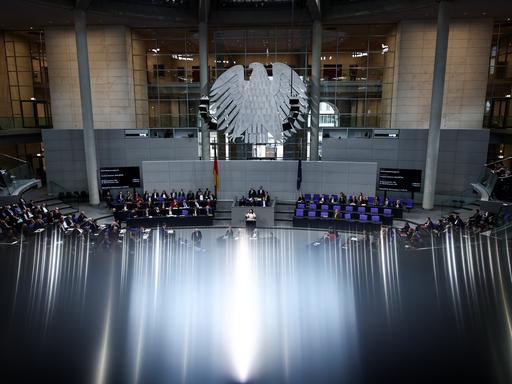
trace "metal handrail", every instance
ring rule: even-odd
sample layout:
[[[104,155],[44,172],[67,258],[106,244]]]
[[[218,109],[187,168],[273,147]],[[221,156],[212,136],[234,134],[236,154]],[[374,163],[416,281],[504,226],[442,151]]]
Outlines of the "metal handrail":
[[[2,156],[18,161],[23,163],[27,163],[27,161],[7,154],[2,154],[4,153],[0,154],[0,156]]]
[[[509,156],[509,157],[502,159],[492,162],[485,164],[483,165],[486,167],[490,165],[505,161],[512,159],[512,156]]]

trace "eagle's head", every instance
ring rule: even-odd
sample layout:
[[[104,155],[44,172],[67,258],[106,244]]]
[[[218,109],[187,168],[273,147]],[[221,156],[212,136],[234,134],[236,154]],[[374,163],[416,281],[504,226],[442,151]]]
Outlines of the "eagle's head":
[[[257,75],[263,75],[267,76],[267,72],[263,64],[255,62],[252,62],[254,63],[249,64],[249,69],[251,69],[251,77]]]

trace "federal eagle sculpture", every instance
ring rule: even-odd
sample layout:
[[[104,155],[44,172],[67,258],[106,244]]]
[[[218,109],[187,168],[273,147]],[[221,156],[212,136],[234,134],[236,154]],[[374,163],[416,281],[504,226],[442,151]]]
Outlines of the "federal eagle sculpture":
[[[283,142],[293,133],[300,129],[307,111],[308,103],[305,84],[295,71],[285,64],[277,62],[272,64],[272,77],[267,76],[267,69],[260,63],[253,63],[248,66],[252,71],[249,81],[245,80],[243,65],[235,65],[219,76],[211,88],[209,98],[209,112],[219,131],[223,131],[229,139],[242,137],[245,143],[267,143],[269,133],[276,142]],[[291,99],[298,100],[298,106],[299,112],[294,114],[290,109]],[[288,129],[283,130],[283,124],[287,124]]]

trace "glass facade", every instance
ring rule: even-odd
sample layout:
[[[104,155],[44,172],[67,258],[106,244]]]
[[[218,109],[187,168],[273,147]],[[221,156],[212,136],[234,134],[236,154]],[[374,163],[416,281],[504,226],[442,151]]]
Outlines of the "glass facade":
[[[489,75],[486,100],[484,120],[484,126],[490,128],[512,128],[512,107],[511,103],[512,85],[512,22],[506,23],[495,23],[492,40],[490,56]]]
[[[302,79],[308,81],[310,72],[311,46],[311,31],[307,29],[278,29],[244,30],[210,30],[209,59],[210,86],[223,73],[232,66],[240,64],[246,68],[246,78],[248,79],[250,75],[249,65],[254,62],[261,63],[266,67],[268,76],[272,76],[272,63],[279,62],[289,65]],[[228,143],[223,133],[219,132],[211,136],[211,142],[218,147],[218,157],[234,159],[293,159],[307,156],[301,144],[307,141],[303,129],[287,140],[285,144],[278,143],[269,135],[267,143],[249,144],[244,144],[235,139],[235,143]]]
[[[11,103],[11,122],[12,128],[47,128],[52,126],[51,115],[47,60],[43,31],[6,31],[3,36],[4,41],[6,65]]]
[[[395,26],[390,24],[329,27],[324,27],[321,57],[321,127],[370,128],[389,127],[390,122],[395,48]],[[198,116],[199,90],[199,47],[197,31],[136,29],[132,31],[133,63],[138,128],[188,128],[200,126],[201,122]],[[283,62],[295,70],[308,84],[311,71],[311,29],[274,29],[252,30],[209,30],[208,74],[210,87],[221,74],[234,65],[242,65],[247,69],[252,62],[259,62],[266,66],[268,75],[272,77],[272,62]],[[302,130],[283,144],[275,143],[270,136],[268,142],[253,146],[227,142],[221,131],[211,136],[211,143],[217,147],[218,158],[278,158],[293,159],[306,156],[307,150],[303,145],[309,142],[309,137]]]
[[[132,42],[134,77],[137,123],[137,128],[185,128],[198,126],[198,107],[200,95],[199,84],[199,52],[197,31],[193,32],[173,29],[138,29],[132,31]]]
[[[321,61],[322,65],[321,100],[333,106],[338,117],[335,127],[354,128],[390,128],[391,110],[391,101],[393,94],[393,77],[395,54],[395,25],[387,24],[385,25],[366,25],[344,26],[324,29],[322,40],[322,48]],[[325,117],[333,120],[333,116]]]

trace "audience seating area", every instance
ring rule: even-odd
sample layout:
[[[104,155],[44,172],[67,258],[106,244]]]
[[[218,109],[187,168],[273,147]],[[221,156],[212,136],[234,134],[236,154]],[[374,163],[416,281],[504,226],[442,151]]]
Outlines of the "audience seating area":
[[[147,191],[143,194],[127,192],[126,194],[120,191],[114,199],[109,191],[106,194],[105,199],[112,210],[116,220],[123,221],[129,221],[133,223],[137,222],[131,219],[166,217],[171,217],[214,216],[216,204],[216,197],[207,188],[203,191],[200,189],[194,193],[190,190],[186,195],[182,188],[179,192],[173,191],[169,193],[165,191],[160,193],[155,191],[151,194]],[[186,224],[182,219],[181,223]]]
[[[385,198],[381,196],[372,196],[366,197],[361,193],[356,196],[349,195],[348,198],[343,192],[338,195],[320,194],[309,194],[300,195],[297,201],[293,219],[325,220],[329,219],[334,220],[369,222],[377,224],[393,225],[393,218],[403,218],[403,209],[413,209],[413,199],[407,200],[405,207],[399,199]]]
[[[58,207],[50,209],[46,204],[37,204],[31,201],[27,202],[21,197],[17,204],[0,207],[0,241],[16,241],[20,239],[21,235],[31,235],[46,230],[58,230],[65,234],[73,233],[78,234],[94,231],[98,229],[96,222],[84,213],[68,215],[62,214]]]

